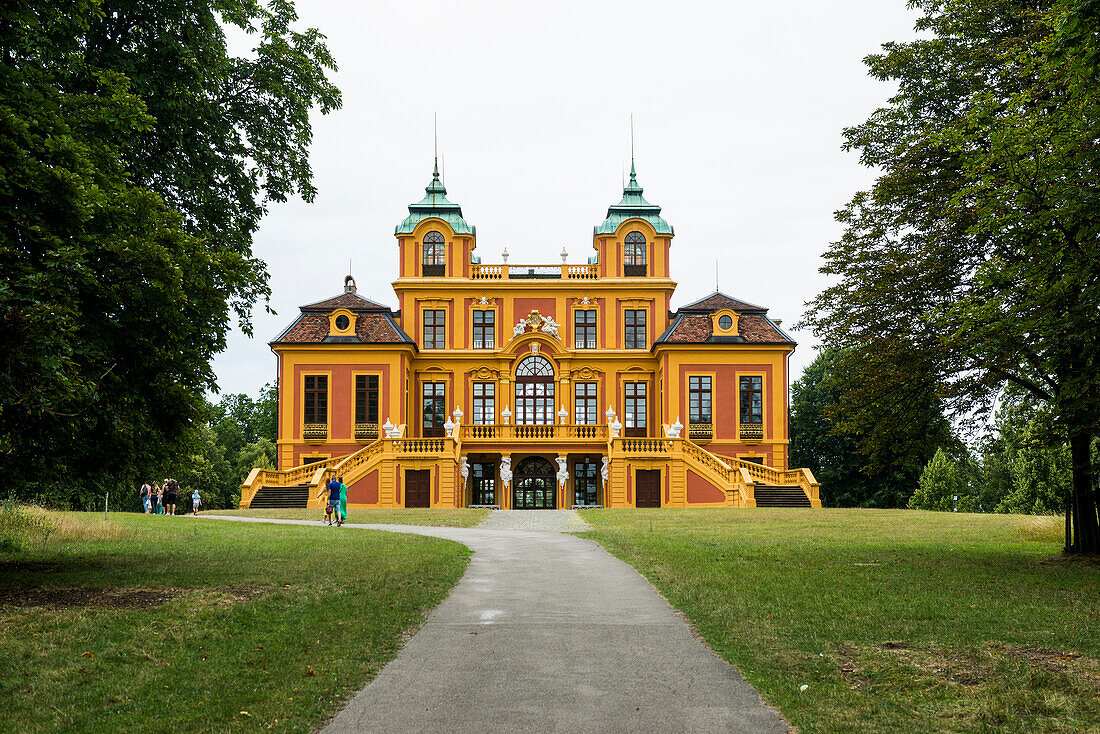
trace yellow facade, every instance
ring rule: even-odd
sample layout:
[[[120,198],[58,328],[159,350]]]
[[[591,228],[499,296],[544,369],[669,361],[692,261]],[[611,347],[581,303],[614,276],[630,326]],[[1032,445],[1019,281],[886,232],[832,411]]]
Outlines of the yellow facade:
[[[359,296],[349,275],[342,294],[308,306],[270,345],[278,357],[279,413],[278,470],[254,470],[242,488],[242,506],[309,502],[318,506],[317,494],[332,477],[344,477],[351,507],[430,507],[747,506],[790,503],[819,506],[818,485],[807,469],[788,469],[787,360],[795,345],[763,309],[717,292],[673,313],[669,308],[676,285],[668,276],[674,231],[644,198],[633,171],[622,199],[594,231],[589,261],[548,265],[484,264],[478,259],[476,230],[468,225],[436,176],[396,233],[399,261],[396,312]]]

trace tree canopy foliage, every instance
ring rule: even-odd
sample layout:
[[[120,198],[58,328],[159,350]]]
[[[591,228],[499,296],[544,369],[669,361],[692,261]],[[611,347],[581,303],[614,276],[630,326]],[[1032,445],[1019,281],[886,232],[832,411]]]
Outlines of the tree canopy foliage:
[[[870,191],[861,191],[837,214],[845,233],[828,251],[823,271],[837,280],[811,303],[806,320],[829,347],[844,348],[839,369],[865,375],[866,382],[848,395],[873,432],[880,434],[914,419],[914,402],[906,398],[916,376],[927,375],[937,385],[948,409],[959,415],[989,413],[1005,386],[1014,385],[1047,404],[1068,435],[1073,475],[1073,551],[1100,552],[1100,529],[1089,445],[1100,424],[1100,151],[1100,85],[1093,84],[1097,63],[1096,2],[1076,0],[915,0],[909,4],[924,12],[917,25],[923,37],[908,43],[891,43],[865,61],[874,77],[898,83],[898,92],[865,122],[845,131],[847,149],[860,151],[863,163],[882,172]]]
[[[0,273],[0,471],[12,492],[39,491],[44,482],[57,483],[79,505],[81,489],[119,479],[135,480],[142,468],[163,464],[204,415],[204,392],[216,387],[209,360],[223,348],[233,313],[248,332],[251,308],[268,296],[266,265],[252,254],[251,239],[268,205],[296,194],[310,201],[314,196],[307,150],[311,138],[310,109],[328,112],[340,107],[340,94],[325,75],[336,66],[317,29],[298,31],[291,0],[169,0],[153,3],[130,0],[67,0],[53,3],[13,0],[0,6]],[[250,54],[236,57],[227,50],[226,27],[240,30],[256,41]]]
[[[861,387],[865,380],[861,375],[836,371],[842,364],[840,352],[827,349],[821,352],[791,387],[790,428],[790,464],[810,468],[821,483],[823,504],[836,507],[905,507],[919,478],[922,468],[940,447],[956,444],[932,383],[913,384],[911,398],[919,402],[919,408],[910,412],[920,418],[910,424],[892,426],[892,431],[876,431],[864,423],[865,414],[852,414],[846,410],[848,394]]]

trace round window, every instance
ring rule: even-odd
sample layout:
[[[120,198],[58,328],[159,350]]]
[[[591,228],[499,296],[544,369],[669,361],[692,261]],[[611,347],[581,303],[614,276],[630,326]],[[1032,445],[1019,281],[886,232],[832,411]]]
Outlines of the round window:
[[[726,331],[731,329],[733,322],[731,316],[727,315],[722,315],[719,319],[719,326],[722,330]]]
[[[335,325],[337,330],[342,331],[347,330],[350,324],[348,316],[341,314],[335,320]]]

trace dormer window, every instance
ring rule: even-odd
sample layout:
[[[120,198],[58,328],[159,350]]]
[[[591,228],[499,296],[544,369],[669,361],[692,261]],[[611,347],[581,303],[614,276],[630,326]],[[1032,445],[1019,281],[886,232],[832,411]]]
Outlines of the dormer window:
[[[345,331],[349,328],[350,324],[350,319],[345,314],[341,314],[336,317],[335,322],[336,330],[341,331]]]
[[[445,276],[446,253],[444,236],[440,232],[432,231],[424,235],[423,246],[423,252],[422,275],[427,276]]]
[[[732,318],[729,314],[725,314],[719,317],[719,326],[721,330],[726,331],[731,330],[733,323]]]
[[[624,276],[646,276],[646,258],[647,240],[642,233],[634,231],[627,234],[624,241]]]

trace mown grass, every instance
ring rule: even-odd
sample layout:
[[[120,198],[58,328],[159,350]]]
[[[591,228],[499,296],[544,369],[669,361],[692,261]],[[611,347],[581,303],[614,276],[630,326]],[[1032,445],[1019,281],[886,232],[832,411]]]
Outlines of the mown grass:
[[[396,655],[406,636],[458,581],[468,561],[468,549],[450,541],[373,531],[206,521],[118,513],[109,524],[123,533],[104,538],[30,540],[21,550],[0,554],[0,731],[15,732],[277,731],[310,731],[323,722]],[[95,528],[102,516],[62,513],[63,522]]]
[[[586,510],[582,516],[595,527],[592,536],[611,552],[639,570],[690,620],[716,653],[736,666],[764,697],[804,732],[974,732],[1100,732],[1100,564],[1060,560],[1060,519],[904,511],[846,510],[660,510]]]
[[[368,524],[401,524],[426,526],[471,527],[478,525],[490,511],[486,509],[364,509],[348,508],[348,522]],[[236,510],[211,510],[206,514],[219,515],[234,515],[263,518],[324,521],[325,509],[245,509]]]

